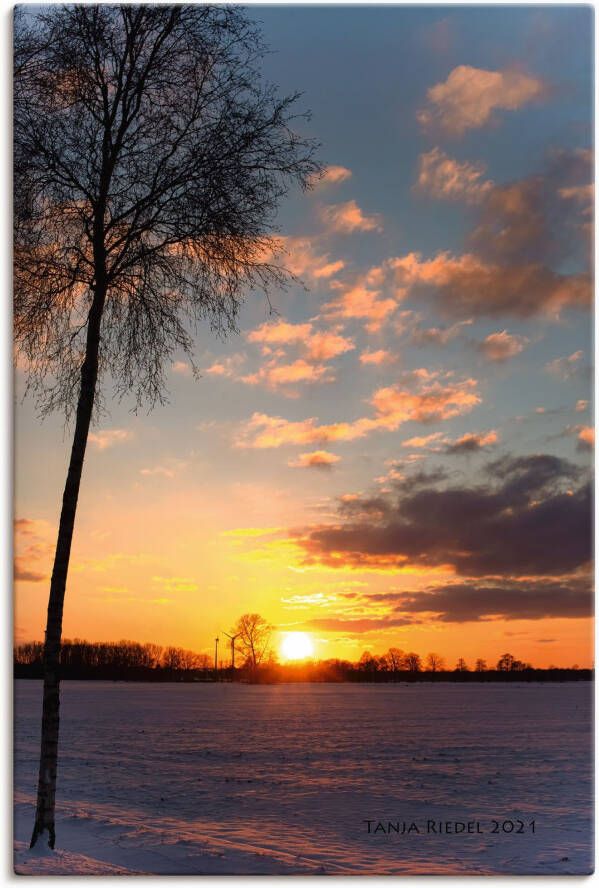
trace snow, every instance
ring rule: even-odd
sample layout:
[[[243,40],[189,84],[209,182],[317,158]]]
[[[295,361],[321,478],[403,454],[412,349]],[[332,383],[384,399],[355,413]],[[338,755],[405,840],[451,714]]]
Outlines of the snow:
[[[57,851],[29,850],[37,772],[41,682],[16,681],[15,708],[15,872],[31,874],[392,874],[583,874],[592,871],[592,688],[590,683],[538,684],[286,685],[63,683],[57,819]],[[415,823],[423,829],[427,821],[480,821],[484,832],[457,835],[368,833],[365,820]],[[492,819],[535,821],[535,832],[491,834]]]

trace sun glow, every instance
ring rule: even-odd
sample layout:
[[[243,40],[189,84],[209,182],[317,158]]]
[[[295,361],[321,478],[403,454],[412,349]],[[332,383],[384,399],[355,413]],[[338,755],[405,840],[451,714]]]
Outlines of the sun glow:
[[[281,643],[280,650],[282,657],[286,660],[298,660],[305,659],[312,656],[314,651],[312,641],[307,633],[301,632],[290,632],[285,634]]]

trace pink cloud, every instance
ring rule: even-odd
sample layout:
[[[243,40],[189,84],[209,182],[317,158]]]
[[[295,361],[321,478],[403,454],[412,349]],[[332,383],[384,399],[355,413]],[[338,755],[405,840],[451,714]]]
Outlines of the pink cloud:
[[[515,334],[509,334],[506,329],[502,331],[490,334],[478,345],[479,349],[490,362],[502,363],[512,358],[521,353],[529,342],[528,338],[524,336]]]
[[[188,362],[180,361],[175,361],[172,366],[172,372],[178,375],[187,376],[191,376],[193,372],[191,366]]]
[[[107,429],[94,433],[90,433],[88,437],[89,442],[99,450],[104,450],[121,443],[131,440],[133,436],[131,431],[124,429]]]
[[[314,364],[301,358],[287,364],[279,364],[274,360],[269,362],[255,373],[241,377],[241,381],[248,384],[262,384],[273,389],[283,386],[299,383],[309,383],[330,382],[335,381],[329,367],[324,365]]]
[[[443,433],[439,432],[424,436],[419,436],[413,437],[403,442],[401,446],[405,448],[427,449],[430,445],[439,441],[439,439],[443,438]]]
[[[238,372],[239,368],[245,361],[245,355],[237,353],[220,360],[215,361],[213,364],[206,368],[203,372],[209,375],[214,376],[228,378],[234,378]]]
[[[367,350],[363,351],[360,355],[360,362],[365,365],[373,365],[378,366],[393,362],[397,357],[390,352],[384,349],[374,350],[375,351]]]
[[[411,373],[411,381],[416,384],[417,391],[411,391],[400,384],[377,389],[370,400],[375,415],[346,422],[319,425],[315,417],[297,421],[289,421],[281,417],[275,417],[260,413],[254,413],[250,420],[243,426],[241,434],[236,442],[237,446],[261,449],[278,447],[290,444],[322,444],[333,441],[349,441],[362,438],[375,431],[382,430],[393,431],[406,421],[430,422],[447,420],[470,411],[480,402],[475,379],[466,379],[460,382],[440,383],[426,370]]]
[[[437,146],[430,151],[420,155],[418,179],[415,188],[419,191],[441,199],[462,201],[472,204],[479,203],[493,187],[493,183],[483,178],[485,170],[484,164],[474,164],[467,162],[460,162],[450,157]]]
[[[305,339],[305,346],[308,359],[315,361],[326,361],[345,353],[355,348],[354,341],[342,335],[336,330],[324,330],[313,333]]]
[[[358,231],[382,231],[381,221],[378,215],[366,216],[354,199],[343,203],[325,206],[320,208],[320,216],[325,225],[332,231],[343,234],[348,234]]]
[[[272,322],[264,323],[257,328],[249,332],[246,337],[249,342],[256,343],[264,343],[270,345],[286,345],[303,341],[312,333],[312,323],[294,324],[283,320],[279,320],[273,323]]]
[[[329,165],[324,170],[321,175],[314,179],[312,183],[314,187],[320,187],[330,185],[336,185],[348,180],[352,177],[352,173],[350,169],[340,165]]]
[[[319,450],[301,454],[296,460],[291,460],[287,463],[290,467],[301,468],[313,468],[321,470],[329,470],[341,460],[339,456],[324,450]]]
[[[461,136],[468,130],[482,127],[489,123],[495,110],[516,110],[532,102],[542,99],[547,93],[547,86],[542,80],[515,69],[496,71],[475,68],[467,65],[460,65],[451,71],[446,81],[438,83],[427,91],[427,106],[418,112],[417,119],[424,128],[438,127],[453,136]]]
[[[367,321],[367,331],[374,332],[380,329],[387,317],[397,309],[397,300],[390,298],[380,298],[380,290],[370,288],[362,283],[358,283],[343,292],[324,306],[324,312],[334,317],[350,319],[358,319]]]
[[[580,363],[583,357],[583,352],[579,350],[568,356],[555,359],[545,364],[545,370],[549,373],[556,376],[562,380],[566,380],[578,374],[580,369]]]

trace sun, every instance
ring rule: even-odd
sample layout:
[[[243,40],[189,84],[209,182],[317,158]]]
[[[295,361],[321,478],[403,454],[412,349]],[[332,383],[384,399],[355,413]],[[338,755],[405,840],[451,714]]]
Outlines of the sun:
[[[286,660],[298,660],[305,659],[312,656],[314,651],[312,641],[309,635],[303,632],[291,632],[286,633],[281,643],[280,650],[282,657]]]

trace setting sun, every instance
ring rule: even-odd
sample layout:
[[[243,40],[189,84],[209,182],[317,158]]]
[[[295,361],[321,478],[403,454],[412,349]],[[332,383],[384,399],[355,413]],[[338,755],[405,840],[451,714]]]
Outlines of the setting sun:
[[[300,660],[312,656],[314,651],[312,642],[309,636],[303,632],[290,632],[285,635],[282,641],[280,650],[283,658],[287,660]]]

